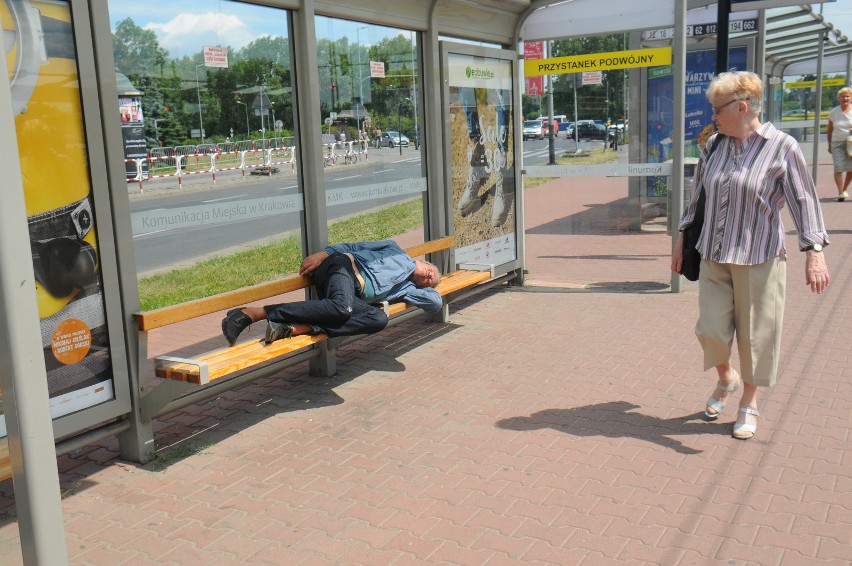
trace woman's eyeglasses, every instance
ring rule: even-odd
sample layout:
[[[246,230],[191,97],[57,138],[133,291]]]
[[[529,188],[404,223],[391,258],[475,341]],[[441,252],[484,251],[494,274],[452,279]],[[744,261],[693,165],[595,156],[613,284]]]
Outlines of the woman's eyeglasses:
[[[733,103],[745,100],[746,99],[734,99],[718,107],[712,107],[712,110],[714,115],[718,115],[723,109]]]

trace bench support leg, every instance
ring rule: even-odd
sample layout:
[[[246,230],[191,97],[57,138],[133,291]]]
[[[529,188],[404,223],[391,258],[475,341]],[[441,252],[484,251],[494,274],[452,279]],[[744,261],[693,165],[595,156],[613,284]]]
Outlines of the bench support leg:
[[[336,372],[336,349],[330,345],[328,340],[318,343],[319,355],[309,361],[309,375],[316,377],[332,377]]]
[[[173,380],[162,380],[162,382],[142,398],[139,403],[139,408],[134,410],[131,426],[129,430],[119,435],[120,453],[122,458],[131,461],[146,463],[156,459],[156,448],[153,437],[152,421],[157,413],[188,389],[197,387],[197,385]]]
[[[152,421],[142,421],[137,410],[130,420],[131,424],[130,429],[118,435],[120,457],[125,460],[144,464],[153,460],[156,458],[156,450],[153,435]]]
[[[432,312],[428,313],[427,318],[428,322],[433,322],[448,323],[450,319],[449,318],[449,307],[448,303],[444,303],[440,311]]]

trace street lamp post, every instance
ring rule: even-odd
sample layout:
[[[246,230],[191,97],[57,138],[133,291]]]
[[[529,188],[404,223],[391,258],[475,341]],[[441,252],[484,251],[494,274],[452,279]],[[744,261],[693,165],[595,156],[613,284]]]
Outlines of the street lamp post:
[[[249,140],[251,136],[250,133],[249,120],[248,107],[247,103],[236,100],[236,104],[245,106],[247,135],[247,136]]]
[[[405,101],[411,102],[411,98],[406,97],[401,100],[400,101],[398,109],[398,131],[397,129],[398,137],[398,143],[400,155],[403,155],[402,148],[401,139],[402,135],[401,130],[401,120],[402,108]]]
[[[204,132],[202,114],[202,109],[200,97],[200,90],[198,74],[198,68],[206,65],[202,64],[197,64],[199,65],[195,65],[196,85],[197,91],[197,96],[199,112],[199,118],[200,132],[202,140],[202,143],[204,143]]]
[[[265,113],[264,102],[264,98],[265,94],[263,84],[258,88],[260,88],[260,112],[261,122],[262,144],[262,148],[266,150],[265,133],[264,115]]]
[[[358,72],[359,94],[359,102],[363,108],[362,67],[361,55],[360,32],[361,29],[369,29],[369,26],[362,26],[356,29],[356,40],[358,48]],[[359,109],[357,118],[358,122],[358,130],[360,135],[361,129],[361,122],[360,109]]]

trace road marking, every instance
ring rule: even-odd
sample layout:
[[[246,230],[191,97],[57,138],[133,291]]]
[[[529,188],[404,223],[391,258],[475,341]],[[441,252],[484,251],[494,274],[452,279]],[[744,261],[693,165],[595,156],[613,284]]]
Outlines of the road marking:
[[[335,178],[335,181],[345,180],[359,178],[363,176],[361,175],[352,175],[354,176],[339,177]]]
[[[245,195],[232,195],[230,196],[217,199],[212,199],[201,201],[205,204],[223,201],[227,201],[235,199],[235,198],[248,197],[248,195],[243,194]]]

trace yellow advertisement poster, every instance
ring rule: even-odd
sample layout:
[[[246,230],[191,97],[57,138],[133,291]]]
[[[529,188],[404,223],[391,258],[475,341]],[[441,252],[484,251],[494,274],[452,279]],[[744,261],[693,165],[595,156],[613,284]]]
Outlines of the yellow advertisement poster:
[[[0,10],[20,157],[39,312],[52,415],[57,418],[112,399],[114,390],[98,254],[98,246],[77,71],[77,64],[69,4],[62,2],[39,2],[27,0],[0,0]]]

